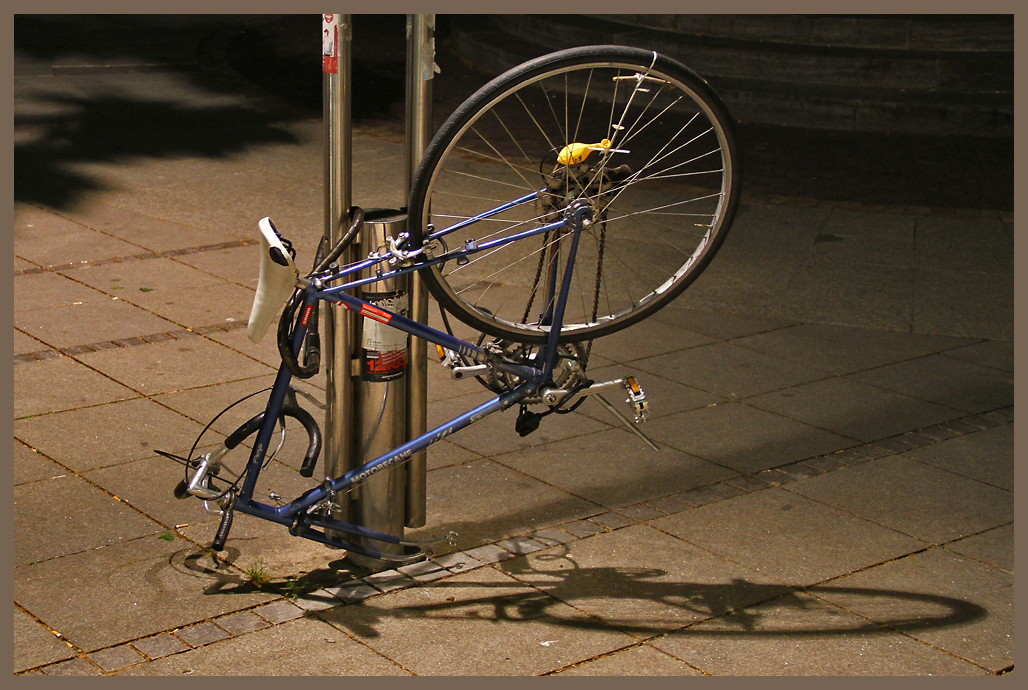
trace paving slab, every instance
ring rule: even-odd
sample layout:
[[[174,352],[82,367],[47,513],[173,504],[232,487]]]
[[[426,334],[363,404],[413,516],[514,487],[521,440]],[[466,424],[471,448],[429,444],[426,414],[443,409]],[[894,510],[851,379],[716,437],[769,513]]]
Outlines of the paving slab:
[[[75,658],[45,667],[43,674],[47,676],[100,676],[104,675],[100,668],[95,664],[83,658]]]
[[[434,444],[426,452],[428,471],[456,465],[469,463],[482,457],[478,454],[468,450],[448,441],[444,440]]]
[[[257,243],[244,246],[208,250],[187,254],[178,255],[174,258],[181,263],[209,274],[256,290],[259,277],[260,249]],[[256,224],[246,236],[248,240],[256,241],[260,235]],[[204,241],[196,246],[213,244]]]
[[[97,303],[109,301],[109,297],[82,283],[55,272],[46,271],[38,273],[17,275],[14,281],[14,307],[16,312],[28,311],[58,307],[64,307],[86,303]]]
[[[15,486],[22,484],[43,480],[49,480],[67,473],[66,469],[15,439],[13,443],[13,453],[12,457],[13,471],[13,482]]]
[[[894,621],[889,624],[906,635],[995,673],[1014,664],[1013,619],[1013,574],[939,548],[935,548],[842,578],[831,584],[839,589],[818,591],[817,596],[857,614],[879,621]],[[880,596],[866,596],[846,589],[879,590]],[[890,596],[894,592],[910,593],[908,596]]]
[[[145,658],[138,652],[127,645],[122,645],[110,648],[96,652],[90,656],[91,661],[96,664],[105,672],[110,672],[144,662]]]
[[[129,210],[204,229],[209,228],[216,231],[229,227],[239,228],[249,233],[263,216],[269,216],[303,252],[302,256],[312,257],[323,226],[323,191],[315,186],[246,165],[241,165],[230,171],[211,170],[209,166],[199,169],[197,179],[173,182],[150,190],[144,196],[134,190],[112,191],[106,195],[108,203]],[[196,185],[202,179],[205,194],[195,196]],[[191,198],[190,204],[182,204],[182,198]],[[302,234],[291,229],[306,229]]]
[[[866,383],[969,413],[982,413],[1013,404],[1013,374],[967,362],[954,362],[953,358],[942,355],[931,355],[925,357],[898,363],[854,374],[853,378]]]
[[[193,647],[203,646],[230,637],[228,632],[212,622],[202,622],[175,630],[176,636],[183,640],[188,644]]]
[[[745,403],[754,407],[831,432],[837,435],[863,442],[868,442],[891,437],[911,430],[932,426],[964,416],[962,412],[943,405],[937,404],[858,381],[848,376],[841,376],[796,386],[748,398]]]
[[[245,322],[249,317],[253,301],[253,292],[248,288],[232,283],[224,282],[203,287],[157,290],[134,296],[134,300],[142,307],[168,320],[187,328],[195,329],[210,325],[237,322]]]
[[[449,466],[428,473],[426,525],[415,532],[424,536],[443,534],[453,529],[460,534],[456,547],[439,544],[439,553],[470,548],[603,512],[596,504],[487,459],[479,459],[465,464]]]
[[[1003,424],[998,426],[949,439],[905,453],[906,457],[1010,491],[1014,491],[1014,424]]]
[[[304,614],[302,609],[289,601],[283,600],[274,602],[257,607],[254,612],[273,624],[278,624],[301,617]]]
[[[81,472],[81,476],[101,489],[116,496],[157,523],[163,528],[171,528],[178,524],[203,522],[218,519],[203,509],[201,502],[196,500],[187,501],[174,498],[173,490],[185,476],[184,467],[170,460],[157,455],[90,471]]]
[[[159,298],[164,292],[186,288],[209,287],[225,283],[223,279],[182,262],[179,256],[169,257],[143,254],[144,259],[107,263],[68,270],[63,275],[134,304],[144,305],[148,298]]]
[[[975,559],[987,564],[1014,573],[1014,524],[1008,524],[946,544],[947,549]]]
[[[925,465],[902,456],[883,458],[788,485],[790,491],[934,544],[940,544],[1008,523],[1014,519],[1013,493]]]
[[[902,215],[882,211],[854,210],[833,208],[809,248],[810,256],[821,261],[838,263],[849,261],[855,255],[870,263],[899,267],[910,267],[915,265],[915,228],[918,217],[911,215]]]
[[[52,348],[35,338],[25,334],[15,329],[13,332],[13,353],[16,357],[21,354],[36,352],[44,350],[52,350]]]
[[[188,339],[157,342],[141,346],[101,351],[80,355],[82,362],[110,377],[146,394],[154,394],[249,378],[269,373],[269,367],[204,338],[193,337]]]
[[[68,217],[92,229],[128,242],[149,251],[162,252],[226,241],[239,240],[239,235],[228,232],[213,232],[209,229],[200,229],[117,207],[98,201],[93,201],[77,209],[70,209],[67,213]]]
[[[684,351],[637,360],[633,364],[639,369],[730,399],[743,398],[824,378],[825,374],[817,369],[802,363],[791,362],[726,342],[719,342],[688,349]]]
[[[121,501],[74,475],[67,475],[50,480],[19,485],[14,488],[14,530],[19,536],[14,545],[13,558],[15,566],[34,563],[123,541],[158,533],[161,526],[145,517]]]
[[[728,402],[647,421],[645,432],[659,444],[664,444],[741,473],[750,473],[853,446],[853,440],[779,415],[770,413],[742,403]],[[739,428],[747,428],[744,435],[736,434]]]
[[[946,356],[953,357],[961,360],[995,368],[1010,372],[1014,372],[1014,345],[1012,340],[986,340],[964,347],[946,351]]]
[[[939,215],[929,215],[917,219],[917,233],[916,252],[919,266],[927,270],[948,270],[960,272],[977,271],[1001,272],[1013,275],[1014,270],[1014,256],[1011,250],[1012,241],[1003,229],[1003,222],[997,217],[950,217]]]
[[[779,263],[787,269],[775,270],[774,257],[746,256],[727,265],[722,261],[714,261],[696,281],[675,301],[675,305],[684,309],[700,311],[723,311],[742,316],[770,317],[780,322],[787,322],[789,317],[774,310],[782,286],[792,274],[793,268],[785,261]],[[688,327],[688,325],[664,317],[663,321]]]
[[[676,300],[652,316],[653,320],[670,323],[718,340],[730,340],[734,338],[766,332],[793,325],[791,321],[765,316],[739,314],[735,309],[724,312],[714,312],[698,308],[691,308],[684,305],[680,300]]]
[[[775,295],[776,299],[770,310],[773,315],[797,321],[808,321],[891,330],[909,330],[912,320],[915,278],[915,268],[880,265],[863,261],[840,261],[829,263],[813,256],[796,269],[788,286]]]
[[[697,346],[713,342],[710,337],[670,324],[653,320],[646,320],[619,332],[595,341],[590,351],[590,357],[594,353],[614,362],[622,363]]]
[[[719,676],[900,676],[941,675],[964,676],[987,675],[984,669],[916,641],[896,631],[802,593],[796,593],[768,602],[733,612],[726,616],[701,623],[652,641],[652,646],[708,674]]]
[[[275,376],[266,369],[259,375],[155,395],[152,398],[160,404],[204,425],[213,422],[209,432],[226,436],[261,410],[266,404]],[[204,442],[221,441],[218,436],[204,436]],[[226,411],[227,407],[251,395],[249,399]],[[311,390],[302,384],[295,385],[306,390]],[[215,419],[224,410],[224,415]],[[317,398],[323,400],[323,394]],[[189,438],[189,444],[195,439]]]
[[[19,393],[14,399],[14,419],[24,417],[139,397],[137,392],[70,358],[61,356],[41,361],[18,364],[14,367],[14,388]],[[62,381],[62,386],[53,386],[55,380]]]
[[[182,540],[164,541],[154,535],[15,568],[14,600],[52,628],[62,633],[69,642],[88,652],[169,631],[218,615],[246,609],[276,597],[246,590],[222,592],[217,585],[222,579],[235,577],[229,569],[213,570],[209,556]],[[54,583],[60,583],[61,596],[54,597]]]
[[[155,448],[173,452],[187,451],[192,441],[202,430],[201,425],[149,400],[137,399],[61,412],[48,415],[19,420],[14,423],[15,437],[40,452],[77,472],[145,458],[153,457]]]
[[[646,525],[634,525],[617,531],[599,534],[502,562],[498,566],[502,571],[599,620],[638,639],[648,639],[780,594],[787,588],[771,578],[707,552]]]
[[[132,676],[341,676],[391,676],[410,675],[403,668],[348,637],[338,630],[316,619],[303,618],[201,647],[197,649],[126,669],[116,674]]]
[[[265,592],[270,595],[282,596],[288,594],[289,580],[307,576],[320,582],[333,582],[350,577],[341,561],[345,552],[328,548],[314,541],[292,537],[285,526],[237,514],[224,552],[219,555],[231,568],[226,566],[207,586],[218,590],[245,592],[256,589],[251,583],[250,570],[262,570],[271,581]],[[214,538],[220,519],[216,516],[209,516],[206,520],[192,522],[176,531],[198,544],[208,547]],[[186,522],[195,512],[190,510],[182,513],[182,522]]]
[[[55,213],[17,203],[14,227],[14,238],[19,256],[40,266],[58,266],[70,263],[107,259],[140,253],[138,246],[84,227]]]
[[[171,634],[163,634],[135,641],[131,644],[135,649],[151,660],[160,658],[189,649],[188,645],[180,639]]]
[[[732,470],[684,453],[668,446],[654,452],[634,435],[622,429],[612,429],[555,442],[534,449],[494,456],[494,461],[602,506],[614,508],[661,497],[725,479],[735,474]]]
[[[640,645],[599,657],[554,674],[558,676],[703,676],[701,672],[681,661],[646,644]]]
[[[654,527],[787,584],[811,585],[925,548],[924,542],[790,492],[782,488],[770,488],[731,499],[724,500],[648,522]],[[810,479],[788,484],[790,488]]]
[[[972,340],[940,336],[879,330],[818,323],[805,323],[772,331],[735,339],[734,344],[795,362],[807,363],[817,367],[827,375],[840,375],[877,367],[916,357],[954,349],[972,344]]]
[[[633,639],[558,601],[487,566],[422,587],[398,591],[319,614],[321,618],[416,675],[536,675],[559,669],[632,644]]]
[[[15,606],[14,611],[14,622],[13,669],[15,673],[39,666],[74,657],[76,652],[52,633]]]
[[[13,268],[16,273],[22,271],[31,270],[40,268],[37,264],[28,261],[17,256],[13,256]]]
[[[746,197],[741,204],[737,218],[728,236],[725,247],[742,255],[763,256],[769,250],[776,250],[784,254],[794,253],[809,248],[833,213],[833,206],[825,204],[777,204]]]
[[[15,317],[15,327],[50,346],[58,349],[132,337],[141,334],[166,332],[179,327],[175,321],[167,319],[118,298],[108,298],[101,302],[85,303],[20,312]]]
[[[271,329],[258,344],[254,344],[249,338],[245,327],[236,327],[226,331],[214,330],[209,330],[205,332],[206,337],[248,357],[255,359],[277,370],[281,365],[281,355],[279,354],[275,332]],[[295,388],[302,388],[310,391],[312,387],[324,389],[325,371],[320,372],[310,379],[304,380],[294,379],[291,385]],[[322,393],[316,397],[323,402],[325,397]]]
[[[912,328],[921,332],[947,333],[952,335],[1010,341],[1014,340],[1014,277],[1010,274],[980,272],[931,271],[920,270],[916,277]]]

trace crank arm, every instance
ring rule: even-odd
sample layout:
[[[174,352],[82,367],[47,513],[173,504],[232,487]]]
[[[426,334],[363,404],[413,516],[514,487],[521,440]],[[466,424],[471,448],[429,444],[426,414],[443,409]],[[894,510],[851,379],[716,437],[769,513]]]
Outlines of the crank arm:
[[[600,383],[595,383],[588,387],[571,394],[567,402],[571,402],[580,398],[626,389],[631,393],[628,381],[632,381],[636,390],[642,395],[641,401],[645,403],[645,396],[632,376],[622,378]],[[548,386],[540,389],[540,395],[542,402],[552,406],[562,402],[568,396],[568,392],[561,388],[553,386]],[[629,402],[633,401],[630,396]],[[637,418],[640,416],[637,411]]]
[[[596,396],[598,402],[602,405],[625,425],[628,429],[646,443],[652,450],[656,451],[660,450],[659,446],[654,442],[632,422],[619,411],[608,401],[600,395]]]

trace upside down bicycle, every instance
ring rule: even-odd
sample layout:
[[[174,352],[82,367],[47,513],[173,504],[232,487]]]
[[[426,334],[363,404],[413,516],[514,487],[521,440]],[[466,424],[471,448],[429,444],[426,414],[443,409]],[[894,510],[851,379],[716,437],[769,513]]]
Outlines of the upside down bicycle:
[[[358,234],[366,214],[351,208],[349,226],[333,247],[320,247],[312,271],[301,277],[292,247],[267,217],[260,221],[261,273],[247,332],[258,343],[279,314],[277,337],[282,362],[265,407],[207,454],[183,457],[157,451],[185,465],[185,477],[174,494],[216,504],[222,520],[211,547],[222,550],[236,511],[286,526],[290,533],[372,558],[395,561],[416,561],[431,540],[409,540],[346,522],[333,514],[334,497],[488,415],[519,405],[516,431],[530,434],[547,414],[566,412],[593,395],[611,409],[601,394],[623,390],[638,422],[647,416],[646,396],[633,376],[597,383],[586,375],[592,341],[633,325],[668,304],[697,278],[722,244],[738,205],[740,178],[730,115],[706,82],[688,68],[656,52],[619,46],[591,46],[552,53],[515,67],[482,87],[453,113],[428,146],[413,181],[408,204],[408,230],[371,251],[365,259],[343,267],[335,263]],[[318,308],[325,301],[434,344],[455,379],[473,375],[495,393],[495,397],[343,475],[327,478],[292,500],[273,507],[253,498],[258,476],[278,450],[268,453],[278,427],[281,449],[286,416],[298,421],[308,433],[308,446],[298,473],[313,478],[322,444],[316,419],[300,406],[292,378],[308,379],[319,371]],[[446,333],[353,296],[354,288],[418,271],[443,312]],[[238,473],[227,468],[226,455],[256,433],[249,458]],[[475,344],[453,336],[446,313],[483,335]],[[401,545],[403,554],[387,553],[370,543]]]

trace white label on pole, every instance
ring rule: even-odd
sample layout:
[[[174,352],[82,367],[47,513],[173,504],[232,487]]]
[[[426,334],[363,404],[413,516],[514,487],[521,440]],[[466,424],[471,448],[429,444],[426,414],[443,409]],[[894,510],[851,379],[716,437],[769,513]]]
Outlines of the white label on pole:
[[[323,72],[333,74],[338,72],[338,37],[339,15],[333,14],[323,14]]]
[[[365,318],[363,325],[363,349],[383,353],[407,349],[407,333],[370,318]],[[375,297],[368,300],[377,307],[404,316],[408,313],[408,295],[404,293],[397,293],[383,298]]]

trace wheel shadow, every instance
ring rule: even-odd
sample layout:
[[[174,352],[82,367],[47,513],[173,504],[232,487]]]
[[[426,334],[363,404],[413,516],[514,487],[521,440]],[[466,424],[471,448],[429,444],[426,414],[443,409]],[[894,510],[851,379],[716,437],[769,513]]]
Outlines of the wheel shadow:
[[[458,579],[445,579],[419,586],[431,602],[410,603],[410,598],[385,595],[345,606],[321,589],[354,581],[361,573],[325,569],[259,586],[224,563],[216,564],[204,551],[180,552],[172,558],[172,566],[212,582],[203,590],[205,595],[245,594],[259,591],[301,598],[322,611],[307,611],[306,616],[316,616],[359,637],[378,638],[388,621],[425,619],[440,620],[488,620],[494,623],[541,622],[555,627],[589,631],[617,630],[643,638],[671,633],[716,636],[822,636],[865,634],[911,633],[965,625],[987,617],[987,609],[970,601],[923,592],[839,586],[828,584],[797,588],[736,578],[723,583],[669,581],[665,570],[653,568],[583,567],[570,558],[565,546],[560,552],[512,559],[499,564],[499,569],[510,578],[497,578],[492,567]],[[874,611],[869,617],[851,612],[861,609]],[[226,551],[228,564],[239,554]],[[716,625],[694,626],[717,619]]]

